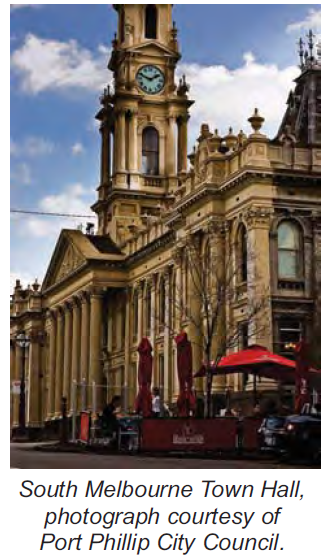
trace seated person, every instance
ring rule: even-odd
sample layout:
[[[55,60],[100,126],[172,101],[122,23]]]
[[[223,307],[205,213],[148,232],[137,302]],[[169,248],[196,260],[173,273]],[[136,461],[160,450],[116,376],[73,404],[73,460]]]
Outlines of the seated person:
[[[102,428],[107,435],[116,437],[118,429],[118,425],[117,418],[120,408],[120,404],[121,400],[119,396],[114,396],[111,401],[111,402],[106,405],[104,409],[102,414],[101,421]]]

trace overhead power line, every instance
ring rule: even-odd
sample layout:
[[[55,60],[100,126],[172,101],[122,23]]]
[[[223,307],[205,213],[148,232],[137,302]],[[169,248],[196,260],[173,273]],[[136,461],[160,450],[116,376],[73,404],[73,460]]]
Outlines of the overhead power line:
[[[34,211],[15,209],[10,209],[10,213],[15,214],[37,215],[40,216],[58,217],[69,218],[80,218],[94,220],[96,219],[96,216],[88,215],[73,214],[61,213],[52,213],[48,212]]]

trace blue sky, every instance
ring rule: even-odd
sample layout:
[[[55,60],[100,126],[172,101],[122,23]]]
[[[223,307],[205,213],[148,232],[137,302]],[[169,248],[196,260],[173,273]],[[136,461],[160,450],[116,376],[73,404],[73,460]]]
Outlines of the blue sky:
[[[99,170],[99,135],[94,117],[98,109],[98,99],[102,89],[111,79],[107,66],[116,25],[116,14],[110,5],[14,5],[11,11],[11,207],[30,210],[90,214],[89,206],[94,202]],[[310,28],[320,34],[320,8],[317,4],[231,5],[181,5],[174,6],[174,18],[177,23],[183,56],[180,71],[186,73],[191,86],[191,95],[196,101],[190,124],[190,142],[191,146],[203,121],[225,133],[230,125],[236,130],[243,128],[248,132],[247,120],[257,105],[266,118],[265,129],[270,136],[274,134],[284,111],[286,98],[294,77],[298,75],[296,42]],[[11,226],[11,280],[20,276],[25,284],[37,277],[42,280],[61,229],[75,227],[83,220],[74,220],[12,215]]]

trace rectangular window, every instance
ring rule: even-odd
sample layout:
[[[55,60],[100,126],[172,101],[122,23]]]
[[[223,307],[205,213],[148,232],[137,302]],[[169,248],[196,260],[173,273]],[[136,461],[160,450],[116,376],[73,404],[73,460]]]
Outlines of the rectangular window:
[[[284,250],[284,249],[279,251],[279,279],[294,279],[299,277],[299,264],[296,251]]]
[[[298,342],[304,337],[304,326],[301,320],[292,318],[293,319],[281,319],[278,324],[278,330],[279,338],[276,351],[282,355],[286,356],[290,359],[293,359],[295,355],[295,347]]]
[[[249,327],[248,323],[244,322],[239,324],[239,350],[242,350],[247,348],[249,344]]]

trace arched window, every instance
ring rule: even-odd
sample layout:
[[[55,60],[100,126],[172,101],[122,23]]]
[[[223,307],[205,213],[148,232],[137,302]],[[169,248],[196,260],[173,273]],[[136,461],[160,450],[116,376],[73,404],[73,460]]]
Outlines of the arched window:
[[[301,278],[303,271],[302,237],[301,227],[296,222],[288,221],[283,221],[278,228],[278,275],[279,279],[293,279],[295,280]]]
[[[146,175],[159,175],[159,135],[157,130],[153,127],[146,127],[143,132],[142,141],[142,172]]]
[[[147,5],[145,11],[145,37],[148,39],[157,39],[157,10],[156,5]]]
[[[248,262],[247,239],[247,231],[245,225],[241,224],[238,231],[238,258],[239,280],[241,282],[247,282],[248,270]]]

